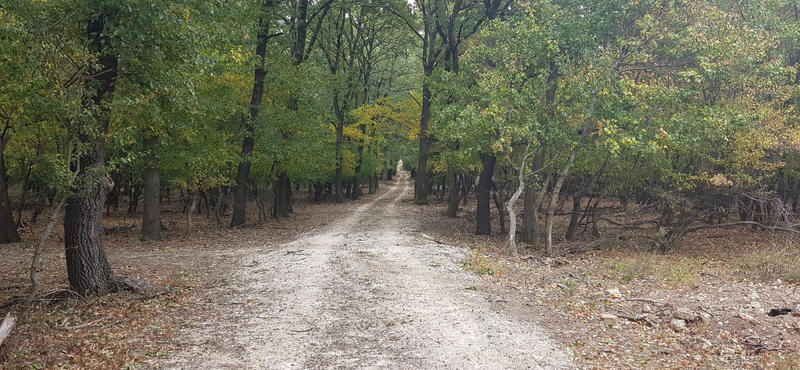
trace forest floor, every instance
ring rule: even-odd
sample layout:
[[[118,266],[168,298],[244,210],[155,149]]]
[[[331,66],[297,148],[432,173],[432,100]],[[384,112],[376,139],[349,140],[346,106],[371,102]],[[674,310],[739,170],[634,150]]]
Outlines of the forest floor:
[[[502,308],[511,315],[532,320],[555,334],[562,347],[572,350],[576,367],[598,369],[800,369],[800,243],[795,236],[747,228],[729,229],[707,229],[687,235],[677,246],[665,253],[653,253],[648,237],[656,233],[655,229],[632,228],[624,230],[605,222],[599,222],[599,236],[590,236],[591,229],[574,241],[565,241],[563,235],[555,235],[557,256],[551,258],[535,247],[522,245],[519,256],[508,255],[507,236],[500,232],[497,214],[493,215],[494,236],[475,236],[475,206],[473,202],[459,209],[458,218],[447,218],[446,203],[415,210],[420,230],[444,244],[467,246],[472,250],[464,266],[484,278],[485,284],[478,285],[478,291],[508,297]],[[603,206],[603,216],[622,222],[623,212],[619,203],[609,202]],[[631,214],[637,221],[655,219],[658,215],[646,208],[632,207]],[[770,317],[769,310],[794,307],[795,313]],[[565,230],[570,216],[558,217],[554,230]],[[535,319],[537,308],[546,308],[545,314]]]
[[[101,368],[113,369],[326,368],[554,368],[616,369],[629,368],[800,369],[800,316],[766,316],[769,309],[792,307],[800,303],[800,263],[795,242],[777,234],[740,229],[706,230],[690,235],[681,246],[665,254],[650,253],[644,239],[647,230],[620,230],[610,225],[600,225],[600,236],[558,243],[558,250],[589,249],[582,253],[546,258],[539,250],[525,249],[519,257],[505,253],[505,236],[474,236],[474,203],[463,207],[456,219],[447,218],[443,203],[421,207],[411,204],[412,183],[403,177],[346,206],[325,202],[317,203],[300,193],[293,216],[280,222],[272,220],[240,230],[229,230],[211,218],[196,216],[196,231],[187,235],[179,204],[163,216],[168,229],[162,242],[138,242],[138,217],[114,212],[106,221],[106,242],[109,258],[118,275],[141,278],[152,285],[144,294],[125,293],[85,300],[74,297],[67,288],[60,231],[57,227],[42,264],[44,294],[0,350],[0,369]],[[44,226],[41,221],[22,236],[27,240],[0,253],[0,316],[9,311],[19,314],[19,304],[9,305],[28,290],[27,268],[35,238]],[[609,204],[605,217],[618,217],[620,211]],[[650,217],[646,210],[633,210],[637,217]]]

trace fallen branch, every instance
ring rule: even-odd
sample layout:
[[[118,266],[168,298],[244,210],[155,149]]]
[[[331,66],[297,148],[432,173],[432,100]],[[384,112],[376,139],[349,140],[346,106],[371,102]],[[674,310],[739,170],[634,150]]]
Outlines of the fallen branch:
[[[601,217],[597,219],[600,220],[605,221],[613,225],[622,227],[623,228],[642,228],[639,226],[647,224],[656,224],[659,222],[656,220],[645,220],[626,223],[628,224],[622,223],[605,217]]]
[[[643,302],[653,304],[662,304],[663,300],[658,299],[640,298],[634,297],[629,298],[625,299],[625,301],[634,302]]]
[[[726,228],[729,227],[749,225],[754,225],[760,228],[772,231],[782,231],[800,234],[800,231],[793,228],[796,225],[790,225],[791,227],[768,226],[757,222],[751,221],[740,221],[736,222],[731,222],[712,225],[703,225],[691,227],[687,228],[686,233],[691,232],[698,231],[704,229]]]
[[[96,324],[105,320],[111,318],[111,316],[106,316],[86,323],[74,326],[66,327],[58,327],[55,329],[67,331],[70,330],[76,330],[80,329]]]
[[[5,340],[10,334],[16,323],[16,318],[9,313],[8,313],[0,326],[0,347]]]
[[[633,316],[622,313],[615,313],[616,316],[635,322],[644,322],[650,326],[651,327],[656,327],[656,324],[648,317],[644,315]]]

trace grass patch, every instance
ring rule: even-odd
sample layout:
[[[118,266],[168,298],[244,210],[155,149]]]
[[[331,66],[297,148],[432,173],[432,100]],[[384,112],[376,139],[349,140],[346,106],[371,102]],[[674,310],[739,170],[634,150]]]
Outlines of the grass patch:
[[[485,254],[484,255],[482,247],[478,247],[471,257],[462,263],[462,267],[467,270],[473,271],[479,275],[494,275],[498,273],[498,264]]]
[[[611,270],[615,271],[619,279],[624,282],[630,282],[639,279],[657,280],[680,285],[690,285],[696,283],[702,270],[702,261],[694,258],[687,258],[666,256],[654,253],[643,253],[628,257],[623,257],[615,259],[611,263]]]
[[[762,357],[762,366],[766,368],[778,370],[800,370],[800,355],[794,354],[769,354]]]
[[[741,257],[740,268],[743,272],[756,275],[762,278],[769,279],[780,279],[791,282],[800,282],[800,246],[793,244],[786,244],[786,245],[763,248],[752,250]]]

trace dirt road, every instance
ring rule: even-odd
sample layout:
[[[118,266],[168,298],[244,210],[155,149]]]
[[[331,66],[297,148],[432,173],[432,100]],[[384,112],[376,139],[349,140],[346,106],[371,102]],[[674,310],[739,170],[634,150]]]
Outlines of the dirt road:
[[[198,320],[197,327],[185,328],[184,350],[168,357],[152,366],[167,369],[312,369],[325,368],[348,369],[442,369],[568,369],[573,367],[567,353],[559,351],[553,341],[534,324],[513,319],[494,307],[481,292],[465,288],[476,285],[478,278],[457,265],[467,257],[463,249],[436,244],[416,232],[409,205],[400,202],[411,197],[412,186],[406,173],[401,173],[395,185],[373,201],[359,207],[346,219],[333,222],[329,228],[277,247],[249,248],[241,251],[241,266],[226,287],[207,293],[217,316]]]

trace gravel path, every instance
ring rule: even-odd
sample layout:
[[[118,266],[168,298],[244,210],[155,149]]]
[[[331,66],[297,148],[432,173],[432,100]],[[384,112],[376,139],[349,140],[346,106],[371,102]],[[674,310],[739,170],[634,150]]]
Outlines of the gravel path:
[[[196,299],[212,306],[217,316],[198,320],[197,327],[185,329],[184,350],[154,364],[154,368],[177,369],[457,369],[573,369],[567,353],[560,351],[544,332],[532,323],[512,319],[493,307],[481,293],[464,288],[478,284],[479,279],[457,265],[467,257],[463,249],[437,244],[414,232],[414,218],[403,199],[411,199],[412,186],[406,173],[402,172],[394,186],[371,202],[361,206],[345,219],[331,223],[329,228],[277,247],[241,249],[241,264],[225,289],[220,288]]]

